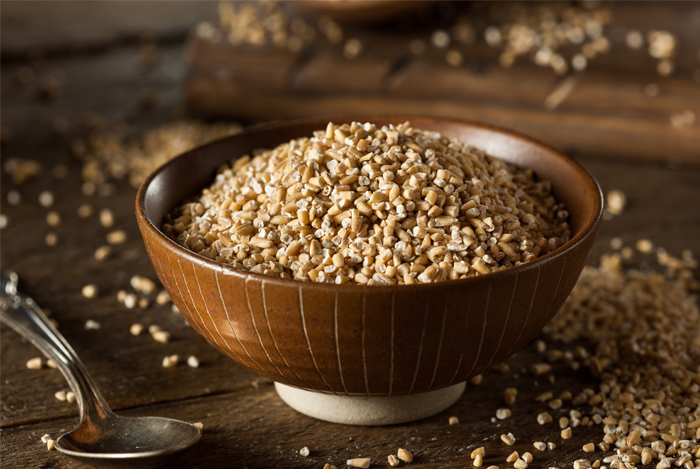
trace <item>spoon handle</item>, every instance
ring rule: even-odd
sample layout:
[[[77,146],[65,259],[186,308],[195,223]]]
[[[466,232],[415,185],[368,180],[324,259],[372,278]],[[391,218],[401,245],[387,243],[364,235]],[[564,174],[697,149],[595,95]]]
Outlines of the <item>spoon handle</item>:
[[[13,272],[2,271],[1,276],[2,284],[0,290],[0,320],[28,339],[46,355],[53,360],[68,382],[75,393],[79,404],[81,422],[93,418],[105,418],[112,413],[81,360],[63,336],[59,333],[33,299],[17,291],[17,275]]]

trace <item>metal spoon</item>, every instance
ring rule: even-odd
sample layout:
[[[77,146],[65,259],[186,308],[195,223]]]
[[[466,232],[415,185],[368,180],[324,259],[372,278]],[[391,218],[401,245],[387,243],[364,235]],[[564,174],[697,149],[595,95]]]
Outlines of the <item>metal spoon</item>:
[[[15,273],[3,271],[1,275],[0,296],[0,320],[28,339],[54,361],[69,383],[77,398],[80,412],[80,424],[76,429],[59,437],[55,443],[55,449],[86,464],[100,468],[154,468],[167,464],[173,456],[195,444],[201,438],[201,429],[191,424],[172,419],[156,417],[127,418],[116,415],[110,410],[81,361],[63,336],[56,330],[42,311],[32,299],[27,296],[17,292],[18,277]]]

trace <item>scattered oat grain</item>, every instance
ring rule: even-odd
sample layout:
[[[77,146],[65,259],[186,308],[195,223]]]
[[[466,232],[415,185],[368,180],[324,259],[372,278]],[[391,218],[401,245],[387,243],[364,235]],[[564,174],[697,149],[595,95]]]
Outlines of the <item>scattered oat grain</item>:
[[[397,452],[397,457],[402,461],[409,463],[413,461],[413,456],[408,450],[401,448],[399,448]]]
[[[13,190],[8,191],[6,198],[9,205],[14,206],[18,206],[21,202],[22,198],[20,194],[17,190],[11,189]]]
[[[85,322],[84,326],[84,330],[97,330],[101,329],[101,324],[91,319],[89,319]]]
[[[675,68],[674,62],[670,60],[660,60],[657,65],[657,73],[661,76],[668,76],[672,74]]]
[[[61,224],[61,216],[59,213],[52,210],[52,211],[46,214],[46,224],[50,226],[57,226]]]
[[[112,211],[107,208],[103,208],[105,209],[100,210],[99,215],[100,224],[105,228],[111,228],[114,224],[114,216]]]
[[[573,55],[571,62],[571,65],[574,70],[578,71],[582,71],[587,67],[588,61],[584,54],[580,53]]]
[[[45,244],[48,246],[52,247],[57,245],[59,240],[58,241],[58,237],[56,233],[50,232],[45,237]]]
[[[658,96],[659,92],[659,86],[653,83],[650,83],[645,85],[642,89],[642,93],[646,96],[649,97],[654,97]]]
[[[549,401],[548,405],[551,409],[556,410],[560,409],[562,405],[562,400],[560,399],[554,399],[550,401]]]
[[[165,331],[157,331],[153,333],[152,334],[153,339],[161,343],[168,343],[170,339],[171,335],[169,332]]]
[[[623,241],[620,237],[615,237],[610,240],[610,247],[615,250],[620,250],[623,246]]]
[[[684,128],[692,127],[696,121],[696,117],[694,112],[690,110],[686,110],[681,112],[673,113],[670,118],[671,125],[675,128],[679,129]]]
[[[347,461],[347,465],[353,467],[365,469],[369,468],[370,464],[370,458],[356,458],[348,460]]]
[[[463,63],[463,57],[462,53],[456,50],[452,49],[445,54],[445,59],[448,64],[453,67],[460,67]]]
[[[511,388],[506,388],[504,392],[504,399],[507,404],[510,405],[514,404],[515,401],[518,393],[516,388],[509,387]]]
[[[81,218],[87,218],[91,216],[94,210],[91,204],[83,204],[78,207],[77,212],[78,216]]]
[[[135,275],[130,279],[130,284],[134,290],[145,294],[149,294],[153,293],[156,289],[156,285],[153,281],[146,277]]]
[[[620,215],[622,214],[627,202],[625,193],[619,190],[610,190],[607,195],[607,210],[614,215]]]
[[[161,290],[156,297],[156,300],[155,300],[158,305],[165,305],[171,301],[169,295],[166,290]]]
[[[192,355],[193,356],[189,356],[187,360],[187,365],[192,368],[198,368],[200,364],[200,362],[198,358],[196,356]]]
[[[94,284],[89,284],[84,286],[83,286],[81,290],[82,295],[86,298],[93,299],[97,297],[99,293],[99,291],[98,287]]]
[[[540,375],[545,374],[550,372],[552,368],[550,364],[546,363],[539,363],[531,365],[531,369],[532,373],[536,375]]]
[[[52,192],[48,191],[43,191],[39,194],[38,199],[39,203],[42,207],[47,208],[51,207],[54,203],[54,196]]]
[[[350,59],[354,59],[358,57],[362,51],[363,47],[362,43],[359,39],[355,38],[351,38],[344,44],[343,51],[345,58]]]
[[[137,306],[138,300],[138,299],[136,295],[132,293],[129,293],[124,296],[123,302],[124,306],[128,308],[128,309],[132,309]]]
[[[624,247],[620,250],[620,255],[622,259],[627,260],[631,259],[633,257],[634,253],[633,249],[631,247],[628,246]]]
[[[654,246],[652,242],[653,241],[651,241],[647,239],[641,239],[636,242],[635,246],[637,250],[641,252],[646,254],[650,254],[652,251]]]
[[[113,249],[109,246],[105,245],[106,246],[101,246],[96,249],[94,253],[94,259],[100,262],[107,260],[111,254],[112,250]]]
[[[176,354],[168,356],[165,356],[162,362],[162,367],[165,368],[170,368],[174,367],[178,364],[179,360],[179,356]]]
[[[435,47],[440,48],[446,48],[450,43],[450,36],[446,31],[442,30],[435,30],[431,36],[431,42]]]
[[[501,408],[496,410],[496,417],[500,420],[504,420],[508,418],[512,415],[511,410],[506,408]]]
[[[26,367],[29,369],[35,370],[40,369],[43,367],[43,362],[41,357],[36,357],[31,359],[26,362]]]
[[[124,244],[127,240],[127,233],[123,230],[118,230],[110,232],[106,235],[106,239],[107,243],[113,245],[117,245]]]

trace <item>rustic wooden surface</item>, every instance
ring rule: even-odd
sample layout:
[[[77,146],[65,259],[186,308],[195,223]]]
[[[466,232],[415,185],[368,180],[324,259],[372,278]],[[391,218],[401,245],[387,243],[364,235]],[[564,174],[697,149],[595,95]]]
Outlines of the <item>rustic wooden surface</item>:
[[[611,52],[592,59],[586,70],[559,78],[552,70],[533,66],[528,58],[520,58],[512,68],[504,69],[498,65],[499,49],[488,47],[480,36],[472,46],[450,46],[464,55],[463,66],[451,67],[445,60],[446,50],[430,46],[430,34],[437,26],[418,25],[408,33],[399,33],[390,28],[365,29],[346,25],[344,38],[360,38],[364,48],[357,58],[350,60],[343,56],[342,46],[318,39],[302,52],[294,53],[274,47],[260,48],[233,46],[226,41],[215,43],[202,39],[191,39],[187,49],[188,78],[186,84],[187,106],[200,115],[212,117],[279,119],[308,116],[368,113],[446,116],[482,121],[511,128],[544,140],[570,153],[613,154],[620,157],[670,160],[700,165],[700,132],[697,128],[675,128],[670,125],[671,114],[691,109],[700,117],[700,84],[692,73],[700,67],[700,3],[621,2],[613,6],[613,22],[604,30],[612,45]],[[644,47],[634,51],[625,45],[625,33],[635,28],[643,32],[665,28],[677,35],[680,44],[675,58],[676,72],[668,77],[658,76],[655,61]],[[546,109],[545,100],[565,80],[573,82],[572,91],[555,110]],[[416,56],[408,52],[409,41],[420,37],[427,45],[426,53]],[[643,87],[650,83],[657,84],[659,92],[657,97],[644,96]]]
[[[60,329],[83,359],[112,408],[125,415],[160,415],[204,423],[204,439],[170,467],[321,468],[326,461],[339,466],[352,457],[372,457],[374,467],[386,467],[386,455],[403,446],[417,455],[411,467],[471,467],[470,451],[479,446],[487,446],[486,464],[505,466],[505,457],[512,451],[533,451],[536,467],[560,466],[584,455],[581,445],[602,440],[602,427],[576,428],[572,440],[561,440],[557,424],[537,425],[535,416],[546,409],[555,417],[569,412],[570,405],[553,412],[533,398],[544,390],[577,392],[596,383],[586,370],[574,371],[560,364],[554,367],[555,384],[520,370],[541,359],[531,345],[509,360],[511,372],[488,372],[480,386],[470,386],[456,406],[436,416],[419,422],[382,428],[352,427],[320,422],[296,413],[279,400],[272,386],[218,353],[166,306],[129,310],[116,301],[117,290],[128,289],[129,278],[136,273],[156,279],[139,236],[133,214],[134,190],[122,183],[113,197],[81,195],[80,163],[70,156],[68,141],[51,130],[55,117],[76,119],[88,112],[124,120],[133,132],[167,122],[180,106],[185,75],[182,43],[160,48],[160,60],[152,70],[140,67],[138,45],[121,44],[83,58],[57,53],[38,68],[38,76],[59,69],[65,77],[62,93],[53,101],[37,100],[37,86],[18,86],[13,77],[22,60],[4,61],[1,81],[2,125],[13,130],[15,140],[2,146],[2,158],[25,157],[42,161],[45,171],[37,179],[15,187],[3,171],[1,180],[2,212],[8,219],[8,226],[0,232],[0,265],[18,271],[22,290],[52,311]],[[677,256],[685,247],[700,255],[700,166],[692,164],[686,140],[674,138],[671,129],[655,138],[652,130],[644,141],[626,140],[606,148],[581,148],[575,134],[592,118],[575,107],[540,123],[550,129],[544,139],[566,149],[579,149],[572,154],[597,177],[605,192],[615,188],[626,192],[629,204],[623,215],[604,221],[592,259],[606,251],[611,237],[620,236],[628,245],[645,236]],[[0,334],[0,462],[7,468],[82,468],[58,452],[48,452],[39,439],[45,432],[55,437],[76,425],[77,405],[57,401],[52,394],[68,387],[57,369],[28,370],[24,363],[41,353],[3,325]],[[130,239],[103,264],[93,259],[94,248],[103,244],[107,229],[101,227],[96,216],[80,220],[75,209],[87,201],[97,209],[108,207],[116,213],[116,228],[126,229]],[[666,115],[685,103],[682,88],[654,99],[627,94],[616,106],[644,110],[650,115]],[[131,337],[128,327],[135,322],[161,325],[174,335],[169,344],[159,344],[147,335]],[[57,195],[54,208],[64,219],[55,230],[45,223],[47,210],[36,203],[40,191],[49,189]],[[497,408],[506,407],[501,396],[505,387],[516,386],[520,392],[510,420],[491,422]],[[202,364],[197,370],[181,365],[171,370],[160,367],[163,356],[175,353],[200,357]],[[598,75],[579,105],[594,105],[615,78]],[[535,111],[523,111],[515,96],[503,96],[497,103],[502,115],[536,117]],[[611,141],[617,139],[622,125],[602,118],[592,135]],[[155,92],[155,108],[137,113],[139,96],[145,89]],[[89,301],[80,295],[81,287],[89,282],[99,285],[100,297]],[[531,445],[535,440],[554,441],[558,449],[536,454]],[[20,206],[8,206],[5,195],[14,188],[24,196]],[[69,177],[57,180],[50,169],[58,163],[69,166]],[[492,70],[494,82],[510,83],[512,71]],[[513,432],[519,440],[510,448],[500,442],[499,434]],[[51,230],[59,234],[59,246],[46,247],[44,237]],[[88,318],[101,322],[101,330],[84,330]],[[669,162],[667,156],[684,154],[684,164]],[[297,455],[303,445],[312,449],[308,459]],[[639,159],[631,159],[630,147],[644,150]],[[490,94],[484,94],[483,110],[492,109]],[[690,139],[698,140],[698,125],[687,131]],[[551,76],[543,77],[542,94],[553,82]],[[484,78],[477,78],[484,93],[492,93]],[[458,415],[461,424],[449,427],[447,418]],[[419,112],[417,105],[401,110]],[[598,451],[593,456],[602,460],[604,454]],[[687,102],[698,97],[689,92]]]
[[[135,42],[145,33],[158,38],[162,41],[181,41],[193,26],[194,21],[216,21],[216,8],[208,2],[187,2],[168,0],[135,2],[125,6],[121,1],[109,0],[98,2],[66,1],[51,1],[41,0],[28,2],[19,0],[2,2],[2,58],[24,58],[28,52],[39,50],[44,54],[60,54],[70,51],[75,54],[112,47],[118,43]]]

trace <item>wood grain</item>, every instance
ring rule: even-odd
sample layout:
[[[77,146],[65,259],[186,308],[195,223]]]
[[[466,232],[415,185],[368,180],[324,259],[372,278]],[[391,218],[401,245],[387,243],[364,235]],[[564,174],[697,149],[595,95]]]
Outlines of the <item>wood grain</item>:
[[[190,38],[187,60],[186,104],[192,112],[206,117],[253,118],[262,120],[358,113],[390,114],[395,113],[455,117],[481,121],[516,129],[546,141],[567,152],[610,155],[615,157],[700,164],[700,132],[697,125],[675,129],[671,124],[672,114],[690,110],[700,117],[700,85],[691,77],[698,67],[697,52],[700,47],[700,7],[695,3],[628,2],[611,6],[613,21],[605,33],[613,44],[612,52],[595,57],[586,70],[559,78],[550,69],[538,68],[522,57],[513,67],[505,69],[497,65],[499,51],[479,41],[469,46],[452,45],[464,55],[463,65],[451,68],[445,61],[446,50],[428,46],[425,53],[417,56],[408,52],[408,43],[417,37],[429,43],[429,25],[419,23],[406,32],[397,27],[363,28],[346,25],[345,37],[359,38],[363,45],[363,52],[355,60],[345,59],[341,48],[318,40],[301,54],[270,47],[251,48]],[[665,28],[675,34],[680,42],[674,60],[676,71],[671,77],[659,77],[656,72],[656,60],[643,48],[634,51],[625,45],[625,34],[635,28],[643,32]],[[572,90],[553,111],[545,106],[545,99],[561,85],[562,80],[571,81]],[[658,87],[658,97],[649,97],[643,93],[644,86],[651,83]]]
[[[24,59],[29,50],[41,51],[45,54],[55,55],[68,52],[73,53],[109,48],[121,42],[135,43],[142,35],[147,34],[161,41],[179,41],[185,36],[196,21],[216,21],[216,3],[191,1],[165,1],[120,2],[116,1],[86,2],[78,1],[11,1],[3,2],[2,27],[2,59]]]
[[[182,44],[161,48],[161,61],[148,72],[138,66],[138,48],[122,46],[83,60],[66,57],[50,58],[39,73],[60,68],[65,74],[64,92],[51,102],[36,98],[36,84],[21,88],[13,79],[18,64],[4,64],[1,80],[2,124],[14,131],[15,141],[2,145],[2,159],[19,156],[42,161],[45,173],[24,185],[14,186],[4,171],[0,177],[1,212],[8,217],[8,226],[0,232],[0,265],[18,271],[22,289],[51,311],[61,330],[82,357],[112,407],[124,415],[160,415],[205,423],[203,441],[170,467],[320,468],[327,462],[340,466],[351,457],[372,457],[373,467],[385,467],[388,454],[404,446],[417,456],[411,468],[459,468],[471,466],[470,452],[481,445],[487,448],[486,464],[505,466],[504,459],[512,450],[534,452],[535,467],[561,466],[583,455],[582,444],[602,441],[601,427],[576,428],[572,440],[561,440],[556,423],[540,427],[534,417],[545,408],[533,398],[545,389],[577,391],[597,384],[587,372],[555,365],[553,386],[520,369],[540,359],[532,345],[510,360],[510,373],[488,372],[481,386],[470,386],[456,406],[428,420],[385,428],[351,427],[320,422],[294,412],[279,399],[271,386],[218,353],[167,307],[127,310],[116,301],[117,290],[126,289],[133,273],[156,279],[133,218],[134,189],[119,183],[115,197],[85,196],[80,191],[80,163],[68,154],[69,143],[50,129],[54,117],[75,119],[90,111],[124,122],[133,134],[166,122],[181,101],[185,75]],[[620,236],[628,246],[645,237],[677,256],[686,248],[700,255],[700,207],[697,203],[700,167],[657,162],[668,158],[692,163],[697,145],[697,130],[677,135],[666,128],[665,116],[697,98],[692,83],[674,78],[659,82],[662,92],[657,98],[636,99],[643,81],[606,73],[586,75],[570,98],[554,113],[540,112],[534,106],[554,83],[552,79],[532,89],[537,99],[512,94],[492,102],[487,79],[471,75],[473,86],[486,96],[483,102],[467,105],[413,97],[375,101],[392,110],[457,115],[466,112],[476,120],[502,119],[502,124],[530,133],[569,151],[597,177],[605,193],[616,188],[626,192],[628,205],[623,215],[604,221],[591,259],[608,250],[609,239]],[[4,468],[82,468],[58,452],[48,452],[39,439],[46,432],[55,437],[77,424],[77,405],[56,401],[54,392],[68,387],[56,369],[27,370],[25,361],[41,354],[4,325],[0,330],[0,459]],[[308,106],[315,112],[338,114],[351,99],[320,94],[317,101],[260,93],[246,98],[248,120],[264,118],[264,106],[281,117],[295,115]],[[103,264],[91,257],[108,232],[95,218],[79,219],[75,209],[86,202],[115,211],[116,227],[128,231],[128,242]],[[132,337],[127,329],[135,322],[160,325],[173,333],[172,342],[162,345],[146,335]],[[62,215],[63,223],[54,229],[45,224],[47,209],[37,206],[38,192],[49,189],[57,195],[54,209]],[[517,385],[519,392],[510,420],[491,422],[497,408],[505,406],[501,396],[505,387]],[[201,368],[161,368],[162,357],[174,353],[200,357]],[[156,106],[146,113],[138,112],[138,96],[145,89],[156,90]],[[80,288],[88,282],[98,284],[101,293],[95,301],[82,298]],[[501,89],[512,85],[510,72],[497,69],[492,76]],[[554,441],[558,449],[539,453],[531,446],[534,440]],[[633,118],[619,119],[604,104],[612,98],[621,115],[635,108]],[[5,203],[8,190],[17,189],[24,198],[17,207]],[[61,243],[52,249],[43,244],[45,235],[51,230],[57,232]],[[70,167],[67,179],[54,178],[50,170],[59,163]],[[518,442],[507,448],[498,436],[513,431]],[[101,322],[101,330],[84,330],[87,318]],[[309,458],[302,458],[297,452],[303,445],[312,449]],[[459,416],[460,425],[449,426],[447,422],[449,415]],[[571,407],[566,405],[551,415],[564,415]],[[640,255],[634,262],[640,266],[649,260]],[[289,70],[300,70],[294,61]]]

